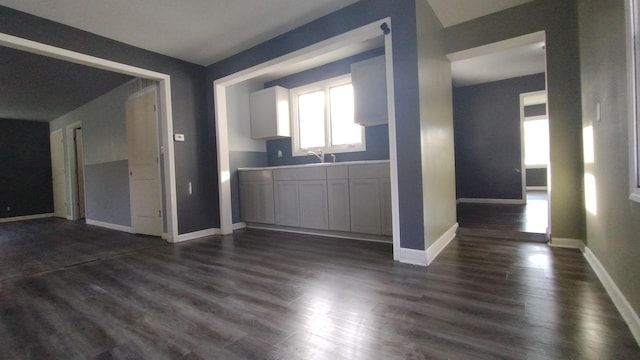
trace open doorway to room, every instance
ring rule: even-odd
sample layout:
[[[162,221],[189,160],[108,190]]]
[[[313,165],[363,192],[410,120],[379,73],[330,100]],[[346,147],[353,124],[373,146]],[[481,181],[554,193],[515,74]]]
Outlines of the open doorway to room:
[[[549,142],[546,97],[546,59],[545,34],[543,31],[447,55],[452,63],[455,147],[456,153],[456,181],[458,220],[463,235],[470,229],[494,236],[545,242],[548,229],[549,210],[547,190],[548,147]]]
[[[88,121],[92,116],[85,116],[79,111],[76,117],[64,118],[64,113],[49,117],[39,116],[37,120],[50,122],[60,120],[58,124],[49,126],[54,144],[60,144],[59,148],[53,149],[52,172],[62,174],[56,183],[58,191],[54,197],[55,216],[70,219],[84,219],[90,224],[130,232],[148,233],[143,231],[135,231],[134,227],[122,222],[112,221],[108,218],[95,220],[95,209],[113,203],[117,196],[92,180],[99,179],[103,182],[113,186],[111,175],[118,173],[125,191],[119,192],[122,206],[112,213],[131,221],[129,214],[130,202],[128,178],[131,172],[127,169],[126,126],[123,120],[120,127],[101,121]],[[52,66],[58,66],[60,71],[75,76],[102,71],[118,74],[123,78],[117,94],[111,94],[122,107],[122,120],[125,116],[124,105],[129,96],[130,85],[126,81],[133,78],[143,79],[154,85],[153,98],[153,127],[155,136],[151,148],[154,178],[157,186],[145,187],[145,191],[152,191],[157,201],[153,214],[156,221],[153,226],[153,234],[174,242],[178,238],[177,217],[171,100],[171,87],[169,75],[107,60],[0,33],[0,47],[4,56],[12,55],[18,65],[25,56],[42,66],[30,68],[31,72],[38,70],[39,74],[52,72]],[[119,135],[117,144],[103,137],[96,138],[96,134],[115,134]],[[109,117],[112,111],[93,112],[102,118]],[[92,196],[101,193],[103,202],[98,201]],[[30,101],[37,104],[54,105],[49,102]],[[31,111],[29,117],[34,117],[40,113]],[[99,98],[86,100],[99,102]],[[16,107],[22,104],[6,104]],[[20,81],[26,85],[33,82]],[[30,93],[34,90],[24,89]],[[94,78],[88,75],[83,78]],[[94,190],[89,189],[92,183]]]

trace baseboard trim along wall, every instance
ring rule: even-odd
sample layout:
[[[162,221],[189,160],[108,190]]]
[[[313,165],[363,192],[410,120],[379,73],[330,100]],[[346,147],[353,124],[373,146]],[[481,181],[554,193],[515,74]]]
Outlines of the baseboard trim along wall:
[[[86,219],[86,224],[101,227],[119,231],[127,232],[128,233],[132,233],[132,229],[130,226],[126,226],[109,223],[94,220],[88,219]]]
[[[590,249],[586,247],[583,252],[586,259],[594,271],[625,321],[628,325],[633,336],[638,344],[640,344],[640,318],[628,301],[622,292],[615,283],[604,267]]]
[[[248,228],[273,231],[277,231],[300,234],[321,236],[337,238],[384,243],[391,243],[392,239],[388,236],[381,236],[346,232],[325,230],[304,229],[291,227],[285,227],[276,225],[249,223],[245,225]]]
[[[427,266],[427,258],[425,250],[420,250],[405,248],[400,248],[400,253],[399,262],[415,265],[422,266]]]
[[[247,224],[244,222],[237,222],[239,223],[234,223],[232,224],[232,228],[234,231],[237,230],[243,229],[247,227]]]
[[[526,186],[526,190],[535,191],[546,191],[548,190],[547,186]]]
[[[458,203],[487,204],[496,204],[517,205],[524,204],[527,202],[522,199],[499,199],[477,198],[459,198],[455,201]]]
[[[455,238],[456,234],[459,225],[457,222],[441,235],[439,239],[435,241],[432,245],[427,248],[426,253],[426,265],[428,266],[439,255],[441,251],[445,249],[448,244]]]
[[[187,241],[204,237],[223,234],[220,228],[211,228],[208,229],[192,232],[191,233],[179,234],[176,238],[167,240],[168,242],[175,243]]]
[[[44,213],[46,214],[41,214],[31,215],[12,217],[4,218],[0,218],[0,223],[6,223],[20,221],[31,220],[45,218],[54,217],[54,213]]]
[[[558,238],[553,238],[548,244],[553,247],[568,248],[572,248],[579,249],[589,264],[596,274],[614,304],[629,327],[632,334],[638,344],[640,344],[640,318],[628,301],[622,292],[615,283],[604,267],[590,249],[585,245],[583,241],[578,239]]]
[[[583,241],[579,239],[564,238],[560,238],[552,237],[548,244],[553,247],[566,248],[570,248],[579,249],[584,252],[585,246],[585,245]]]

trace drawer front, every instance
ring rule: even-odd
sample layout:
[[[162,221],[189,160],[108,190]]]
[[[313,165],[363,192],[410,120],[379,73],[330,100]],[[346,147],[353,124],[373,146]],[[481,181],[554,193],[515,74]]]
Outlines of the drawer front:
[[[300,168],[296,168],[280,169],[274,170],[274,180],[279,181],[309,180],[323,180],[327,178],[326,167],[319,166],[319,167]]]
[[[360,179],[383,178],[390,178],[390,167],[388,163],[382,163],[380,164],[372,164],[350,165],[349,168],[349,179]]]
[[[273,175],[271,170],[248,170],[246,171],[239,171],[239,178],[240,182],[257,181],[269,181],[273,179]]]
[[[327,179],[348,179],[349,172],[348,171],[348,166],[339,166],[333,165],[335,166],[331,166],[327,167]]]

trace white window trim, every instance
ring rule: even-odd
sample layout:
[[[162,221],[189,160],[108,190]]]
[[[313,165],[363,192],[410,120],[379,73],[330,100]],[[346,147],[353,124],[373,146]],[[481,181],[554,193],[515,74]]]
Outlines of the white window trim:
[[[639,63],[640,59],[636,55],[637,51],[640,51],[637,47],[640,43],[640,4],[640,0],[627,0],[625,3],[626,7],[627,35],[627,59],[629,75],[628,77],[629,109],[629,177],[630,192],[629,199],[633,201],[640,202],[640,172],[639,156],[640,146],[638,136],[638,122],[640,118],[640,110],[638,106],[640,103],[640,89],[637,87],[640,82],[637,78],[640,74]]]
[[[365,130],[363,126],[361,129],[362,143],[355,145],[345,145],[331,146],[331,122],[326,120],[329,116],[330,112],[329,101],[325,102],[325,143],[328,146],[322,147],[300,149],[300,145],[298,109],[298,96],[306,93],[323,90],[328,93],[328,88],[351,83],[351,74],[347,74],[306,85],[290,89],[290,101],[291,107],[290,111],[291,117],[291,126],[293,130],[292,135],[292,156],[308,156],[310,151],[321,151],[326,154],[331,153],[340,153],[366,151],[366,147]]]
[[[546,115],[539,115],[535,116],[528,116],[523,118],[523,123],[529,121],[543,120],[547,120],[548,122],[548,116]],[[547,159],[547,164],[537,165],[527,165],[525,162],[525,169],[547,169],[548,167],[549,162]],[[524,134],[524,128],[523,130],[523,136]],[[524,159],[524,155],[523,153],[523,157]]]

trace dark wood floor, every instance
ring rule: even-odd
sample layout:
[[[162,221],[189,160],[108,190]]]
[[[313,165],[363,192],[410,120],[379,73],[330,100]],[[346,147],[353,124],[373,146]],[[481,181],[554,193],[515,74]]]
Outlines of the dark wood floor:
[[[473,229],[469,234],[482,235],[505,238],[513,238],[517,237],[521,240],[525,240],[547,242],[546,237],[535,234],[546,234],[548,222],[548,200],[546,191],[527,191],[527,203],[523,205],[485,204],[461,203],[457,205],[457,220],[464,233],[469,229]]]
[[[69,256],[69,266],[58,261],[58,268],[28,275],[25,271],[0,281],[0,358],[7,359],[383,359],[640,359],[640,350],[594,273],[577,250],[551,248],[542,244],[504,241],[462,236],[455,239],[428,268],[395,263],[391,259],[391,245],[247,229],[226,237],[213,237],[174,245],[60,220],[46,220],[0,226],[0,253],[4,254],[5,237],[12,237],[12,251],[38,238],[40,251],[22,251],[25,265],[35,256],[39,261],[49,253],[62,260],[64,251],[74,252],[97,234],[109,234],[98,241],[95,259],[78,265],[76,256]],[[12,264],[2,263],[3,274],[16,274],[7,268],[22,266],[15,257]],[[72,235],[46,240],[63,229]]]

